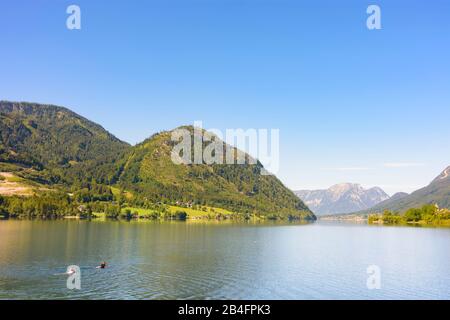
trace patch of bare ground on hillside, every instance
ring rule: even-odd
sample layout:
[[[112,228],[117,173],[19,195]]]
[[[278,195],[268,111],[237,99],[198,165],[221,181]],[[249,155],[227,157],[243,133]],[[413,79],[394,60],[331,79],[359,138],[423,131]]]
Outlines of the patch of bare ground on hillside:
[[[33,189],[29,186],[21,182],[19,178],[13,174],[8,172],[0,172],[0,195],[5,196],[12,196],[16,195],[23,196],[30,196],[34,194]]]

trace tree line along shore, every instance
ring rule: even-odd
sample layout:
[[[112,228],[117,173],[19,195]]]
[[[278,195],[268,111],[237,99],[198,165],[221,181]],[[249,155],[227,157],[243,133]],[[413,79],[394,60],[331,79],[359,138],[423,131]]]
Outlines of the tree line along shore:
[[[101,187],[96,193],[90,193],[85,190],[74,194],[52,191],[30,196],[0,196],[0,218],[5,219],[58,219],[67,218],[96,219],[100,218],[109,219],[144,220],[215,220],[219,221],[234,220],[301,220],[302,216],[271,214],[260,214],[256,212],[238,212],[194,202],[163,202],[155,203],[148,201],[134,201],[128,198],[125,192],[120,192],[116,195],[108,188]]]
[[[436,205],[430,204],[426,204],[419,208],[413,208],[409,209],[402,214],[388,210],[386,210],[381,214],[370,214],[368,217],[368,223],[371,224],[396,225],[427,225],[446,226],[450,226],[450,210],[445,208],[440,208]]]

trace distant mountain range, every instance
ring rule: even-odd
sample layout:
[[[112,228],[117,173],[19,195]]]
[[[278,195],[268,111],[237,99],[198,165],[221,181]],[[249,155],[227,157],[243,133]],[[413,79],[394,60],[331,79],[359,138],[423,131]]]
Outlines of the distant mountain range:
[[[34,192],[41,190],[57,189],[67,193],[85,189],[107,190],[111,188],[125,192],[129,201],[141,206],[147,203],[190,203],[226,209],[236,213],[264,215],[274,217],[280,217],[316,219],[308,207],[278,180],[275,176],[261,174],[264,169],[261,163],[232,165],[222,164],[209,165],[205,164],[187,165],[175,165],[171,159],[171,151],[175,144],[171,139],[171,130],[155,134],[140,144],[133,146],[118,139],[98,125],[64,107],[27,103],[0,101],[0,156],[1,194],[25,195],[24,191],[33,188]],[[216,140],[224,146],[224,152],[237,152],[238,150]],[[193,132],[193,127],[182,127]]]
[[[304,201],[307,206],[317,215],[324,215],[341,214],[364,210],[372,207],[381,202],[389,199],[389,197],[381,188],[377,187],[365,189],[359,184],[345,183],[341,183],[333,186],[325,190],[307,190],[293,191],[297,196]]]
[[[442,208],[450,208],[450,166],[449,166],[427,186],[416,191],[410,194],[402,193],[397,193],[389,199],[382,202],[360,213],[380,213],[387,210],[403,212],[410,208],[420,207],[424,204],[436,204]]]

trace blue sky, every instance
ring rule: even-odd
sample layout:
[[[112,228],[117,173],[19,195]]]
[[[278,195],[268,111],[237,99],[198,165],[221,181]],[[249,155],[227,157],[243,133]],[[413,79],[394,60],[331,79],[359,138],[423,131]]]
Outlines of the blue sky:
[[[278,175],[285,184],[294,189],[327,187],[338,182],[356,182],[368,187],[378,185],[391,194],[398,191],[412,191],[427,184],[450,163],[450,3],[446,1],[369,1],[207,0],[109,1],[11,0],[0,2],[0,99],[58,104],[63,105],[100,124],[123,140],[135,144],[155,132],[202,120],[205,128],[279,128],[281,143],[281,167]],[[371,3],[381,6],[382,30],[368,30],[366,9]],[[66,8],[71,4],[80,5],[82,30],[68,30]]]

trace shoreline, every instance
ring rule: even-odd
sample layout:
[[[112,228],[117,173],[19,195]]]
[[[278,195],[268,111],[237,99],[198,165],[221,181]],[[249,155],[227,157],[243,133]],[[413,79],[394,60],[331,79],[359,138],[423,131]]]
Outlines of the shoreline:
[[[228,223],[232,222],[265,223],[283,223],[306,224],[317,222],[317,220],[299,219],[277,219],[259,218],[253,217],[248,219],[240,218],[221,218],[195,217],[183,219],[169,218],[155,218],[139,217],[135,218],[119,217],[115,218],[102,216],[95,216],[87,217],[73,216],[51,217],[10,217],[6,218],[0,216],[0,221],[73,221],[104,222],[108,221],[127,222],[205,222]]]

